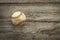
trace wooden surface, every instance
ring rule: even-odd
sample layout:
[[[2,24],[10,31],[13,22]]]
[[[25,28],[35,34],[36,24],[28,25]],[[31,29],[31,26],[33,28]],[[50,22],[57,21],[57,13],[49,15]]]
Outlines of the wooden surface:
[[[60,1],[60,0],[16,0],[18,1],[14,0],[0,0],[0,40],[60,40],[60,3],[59,5]],[[22,25],[16,26],[11,23],[11,15],[16,11],[20,11],[24,12],[27,18],[26,22]]]
[[[45,2],[43,3],[50,2],[60,2],[60,0],[0,0],[0,3],[34,3]]]

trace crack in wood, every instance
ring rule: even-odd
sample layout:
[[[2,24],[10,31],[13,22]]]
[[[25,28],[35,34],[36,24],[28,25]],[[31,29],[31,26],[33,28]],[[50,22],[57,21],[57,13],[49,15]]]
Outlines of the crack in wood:
[[[52,21],[48,20],[39,20],[27,19],[26,22],[46,22],[50,23],[48,22],[60,23],[60,21],[56,21],[50,20]],[[0,22],[11,22],[11,19],[0,19]]]
[[[7,5],[8,4],[12,5],[13,4],[18,4],[16,5],[20,4],[18,5],[25,4],[60,4],[60,2],[36,2],[28,3],[30,2],[22,3],[15,3],[5,2],[1,3],[0,1],[0,6],[2,4],[3,5]]]

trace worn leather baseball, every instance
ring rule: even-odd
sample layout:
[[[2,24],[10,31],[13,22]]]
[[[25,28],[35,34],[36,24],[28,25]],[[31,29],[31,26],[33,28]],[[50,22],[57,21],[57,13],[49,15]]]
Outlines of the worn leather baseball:
[[[16,11],[18,12],[14,12],[12,15],[12,23],[15,25],[19,25],[23,24],[26,20],[26,17],[24,13],[20,11]]]

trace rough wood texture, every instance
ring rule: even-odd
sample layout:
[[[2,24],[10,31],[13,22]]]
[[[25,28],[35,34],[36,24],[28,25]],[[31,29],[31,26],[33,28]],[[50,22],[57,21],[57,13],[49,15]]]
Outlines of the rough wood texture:
[[[60,40],[60,3],[59,5],[60,1],[60,0],[0,0],[0,4],[1,2],[0,7],[0,40]],[[26,22],[22,25],[16,26],[11,23],[11,15],[16,11],[20,11],[24,12],[27,17],[27,18]]]
[[[7,4],[5,5],[1,5],[0,8],[0,14],[1,12],[0,16],[1,14],[0,18],[10,18],[12,14],[16,11],[23,11],[27,17],[27,19],[32,20],[40,20],[45,21],[43,20],[48,21],[60,21],[60,16],[59,18],[60,14],[58,13],[60,13],[59,9],[60,10],[59,6],[60,8],[59,4],[52,5],[51,3],[50,5],[48,4],[49,5],[45,4],[46,5],[40,4],[39,7],[36,3],[36,5],[29,4],[27,5],[21,4],[23,5],[10,5],[12,4],[8,5]]]
[[[0,3],[35,3],[44,2],[48,3],[46,2],[60,2],[60,0],[0,0]]]
[[[3,39],[8,40],[21,40],[19,39],[24,40],[32,40],[30,39],[35,40],[39,40],[37,39],[42,40],[43,39],[44,40],[49,39],[47,40],[52,40],[59,39],[60,37],[60,23],[56,23],[50,22],[51,23],[45,22],[25,22],[25,24],[20,26],[15,26],[10,23],[12,22],[3,22],[1,23],[0,24],[0,39],[3,40]]]
[[[41,30],[50,30],[56,27],[54,25],[56,24],[52,22],[53,23],[43,22],[27,22],[22,26],[16,26],[17,27],[18,27],[17,31],[18,29],[19,31],[20,27],[24,27],[22,28],[23,32],[30,32],[34,33],[38,30],[40,29]],[[12,30],[13,31],[15,26],[13,25],[12,26],[11,22],[2,22],[0,25],[0,29],[1,27],[0,31],[7,30],[5,31]]]

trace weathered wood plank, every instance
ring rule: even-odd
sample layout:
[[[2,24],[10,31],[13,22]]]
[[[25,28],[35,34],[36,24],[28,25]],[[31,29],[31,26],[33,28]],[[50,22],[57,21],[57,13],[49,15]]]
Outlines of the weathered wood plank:
[[[17,34],[19,33],[7,32],[9,33],[0,33],[0,40],[19,40],[23,39],[24,40],[28,40],[26,39],[31,40],[31,39],[34,40],[38,40],[36,39],[43,40],[41,39],[45,40],[48,39],[49,40],[53,40],[60,39],[60,35],[58,35],[48,36],[47,34],[43,34],[39,33],[41,34],[35,33],[36,34],[32,33],[34,34],[30,33],[21,33]]]
[[[0,19],[3,18],[10,18],[12,14],[16,11],[20,11],[24,12],[27,17],[27,19],[32,20],[45,20],[50,21],[48,20],[53,21],[60,21],[60,13],[59,15],[60,11],[59,12],[60,8],[59,4],[53,5],[31,5],[27,4],[29,5],[25,5],[21,4],[23,5],[1,5],[0,7],[0,11],[1,15],[0,13]]]
[[[51,33],[53,36],[53,31],[58,29],[60,29],[59,25],[60,27],[60,23],[50,23],[46,22],[48,23],[44,22],[27,22],[29,23],[24,23],[26,24],[22,26],[22,32],[26,33],[30,32],[31,33],[37,33],[41,32],[42,33],[41,31],[43,31],[43,35],[45,33],[46,34],[50,34]],[[15,31],[19,32],[21,31],[19,31],[21,27],[15,29],[17,30]],[[45,30],[45,31],[44,32],[44,30]],[[60,30],[58,30],[58,31],[59,31]],[[50,31],[51,32],[49,32],[49,31]]]
[[[2,33],[9,32],[13,32],[14,30],[14,26],[12,26],[12,24],[8,22],[8,23],[3,22],[5,21],[0,21],[0,33],[4,32]],[[8,25],[9,25],[9,26],[8,27]]]
[[[39,39],[40,38],[40,39],[43,39],[43,40],[48,39],[49,36],[44,34],[42,35],[42,34],[32,34],[32,33],[20,33],[18,34],[18,33],[14,33],[14,32],[8,32],[8,33],[0,33],[0,40],[22,40],[23,39],[23,40],[27,40],[27,39],[29,40],[34,38],[34,39],[37,39],[38,38]],[[34,36],[36,36],[34,37]],[[37,37],[35,38],[35,37]],[[38,36],[39,36],[39,37]]]
[[[60,39],[60,35],[56,35],[48,36],[47,34],[35,33],[36,34],[32,33],[17,33],[13,32],[10,32],[6,33],[0,33],[0,40],[19,40],[23,39],[24,40],[28,40],[26,39],[31,40],[32,38],[32,40],[36,39],[35,40],[39,39],[39,40],[43,39],[44,40],[48,39],[49,40],[53,40]]]
[[[23,32],[25,33],[28,32],[34,33],[38,31],[38,30],[42,31],[40,30],[51,30],[55,28],[57,24],[58,27],[59,23],[55,23],[51,22],[47,23],[49,22],[25,22],[23,25],[19,26],[15,26],[11,24],[13,23],[9,22],[3,22],[1,23],[0,24],[0,31],[4,32],[5,31],[10,31],[8,30],[12,31]]]
[[[60,38],[60,36],[57,35],[60,35],[60,23],[53,23],[53,22],[52,23],[48,23],[48,22],[25,22],[25,24],[20,26],[15,26],[11,24],[11,22],[2,22],[2,23],[0,23],[0,31],[2,31],[2,33],[0,33],[0,38],[1,40],[6,39],[7,40],[11,39],[12,40],[16,39],[16,40],[19,40],[22,39],[25,40],[26,39],[26,40],[28,39],[28,40],[30,40],[30,39],[35,39],[35,40],[39,39],[40,40],[40,39],[46,40],[46,39],[50,39],[53,40],[53,39],[59,39]],[[8,30],[11,30],[13,28],[13,31],[12,32],[9,32]],[[7,30],[8,32],[6,32]],[[14,27],[14,28],[13,27]],[[10,28],[10,29],[9,28]],[[1,30],[2,29],[2,30]],[[5,33],[4,33],[5,32]]]
[[[13,32],[8,32],[6,33],[0,33],[0,40],[9,40],[7,39],[12,40],[13,40],[14,36]]]
[[[60,2],[60,0],[0,0],[0,3],[31,3],[42,2]]]

